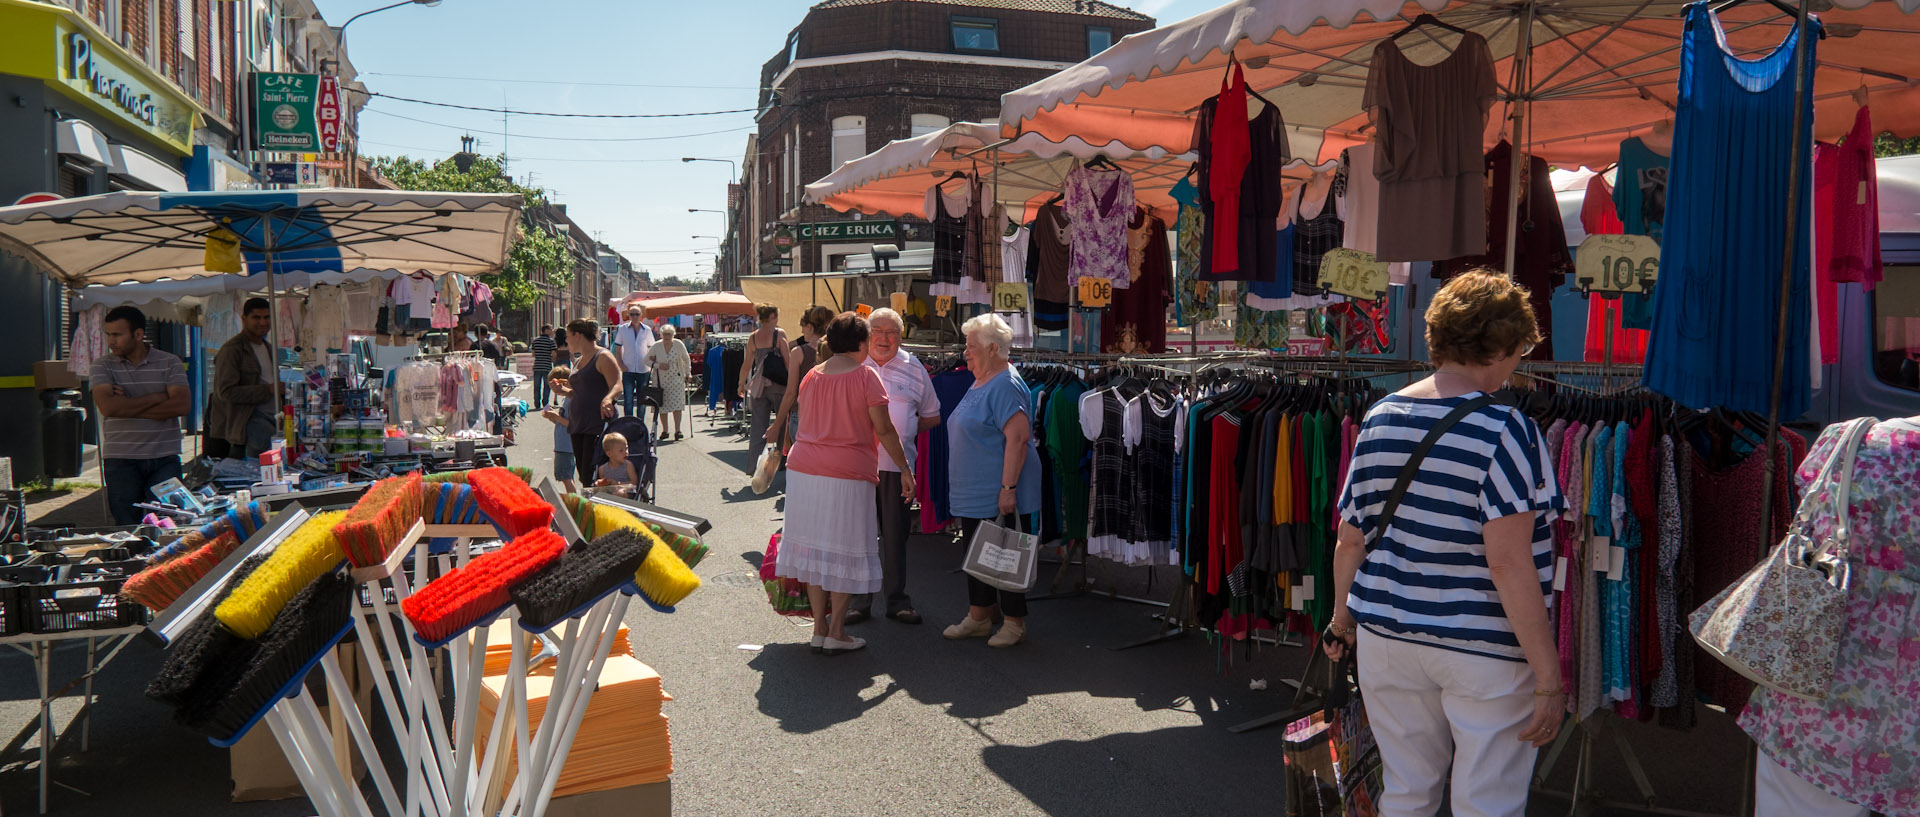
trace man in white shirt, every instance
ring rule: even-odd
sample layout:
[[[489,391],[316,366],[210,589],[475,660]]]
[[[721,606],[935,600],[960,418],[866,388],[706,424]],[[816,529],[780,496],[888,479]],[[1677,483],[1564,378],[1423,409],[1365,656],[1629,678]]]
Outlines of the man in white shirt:
[[[882,308],[869,314],[869,357],[864,364],[876,369],[888,393],[890,417],[898,433],[909,464],[915,462],[918,435],[941,424],[940,405],[928,372],[911,354],[900,348],[904,324],[900,315],[892,309]],[[918,624],[922,621],[905,590],[905,560],[911,502],[901,496],[901,475],[889,457],[881,457],[876,499],[880,536],[880,555],[883,577],[882,588],[888,617],[904,623]],[[874,593],[854,597],[846,621],[853,624],[870,618]]]
[[[650,374],[647,357],[655,338],[653,330],[645,321],[643,309],[637,305],[629,305],[625,314],[629,321],[616,330],[614,342],[623,374],[624,400],[625,409],[628,416],[635,416],[639,401],[649,382]]]

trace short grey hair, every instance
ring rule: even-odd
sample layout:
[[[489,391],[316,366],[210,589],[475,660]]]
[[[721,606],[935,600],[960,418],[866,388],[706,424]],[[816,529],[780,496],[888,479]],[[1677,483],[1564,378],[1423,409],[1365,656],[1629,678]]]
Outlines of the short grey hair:
[[[1002,359],[1009,359],[1013,340],[1013,331],[1007,322],[996,313],[988,312],[968,320],[961,327],[964,335],[970,339],[978,335],[984,341],[993,345]]]
[[[662,324],[659,328],[659,334],[665,338],[674,338],[677,332],[676,325],[670,324]]]
[[[883,320],[891,322],[896,329],[905,330],[904,321],[898,312],[890,308],[880,308],[872,311],[867,318],[870,326]]]

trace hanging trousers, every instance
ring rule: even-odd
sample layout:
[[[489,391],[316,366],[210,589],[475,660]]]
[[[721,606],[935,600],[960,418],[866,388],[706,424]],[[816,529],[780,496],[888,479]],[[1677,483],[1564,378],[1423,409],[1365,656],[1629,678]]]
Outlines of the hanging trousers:
[[[888,615],[913,607],[905,590],[907,542],[912,501],[901,496],[901,472],[882,470],[876,488],[880,559],[883,577],[880,597],[884,599],[885,611]],[[871,615],[875,594],[863,594],[854,598],[850,608]]]

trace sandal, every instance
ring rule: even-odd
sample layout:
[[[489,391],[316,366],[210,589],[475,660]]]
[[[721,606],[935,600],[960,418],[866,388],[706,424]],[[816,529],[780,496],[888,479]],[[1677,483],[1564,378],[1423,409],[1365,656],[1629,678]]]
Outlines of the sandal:
[[[922,623],[922,617],[914,610],[910,608],[906,608],[888,614],[888,618],[906,624],[918,625]]]

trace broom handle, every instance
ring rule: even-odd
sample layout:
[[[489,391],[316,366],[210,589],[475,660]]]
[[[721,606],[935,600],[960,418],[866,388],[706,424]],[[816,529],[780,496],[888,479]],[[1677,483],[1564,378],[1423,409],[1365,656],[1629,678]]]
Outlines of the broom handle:
[[[344,713],[347,726],[357,748],[366,763],[388,815],[397,815],[399,811],[399,799],[372,739],[371,734],[356,700],[349,688],[335,652],[329,651],[322,659],[321,665],[331,700],[336,710]]]
[[[390,809],[389,814],[416,817],[419,813],[418,791],[425,785],[419,773],[412,742],[406,739],[407,713],[402,709],[384,670],[377,669],[371,673],[378,694],[403,753],[403,767],[409,771],[406,783],[407,800],[404,811]],[[357,641],[368,649],[370,665],[379,655],[379,647],[367,622],[369,613],[356,603],[352,619]],[[378,582],[371,582],[372,597],[383,598],[384,594]],[[405,674],[399,663],[393,663],[396,675]],[[389,657],[397,657],[398,653],[389,649]]]
[[[355,784],[348,779],[348,771],[339,767],[333,758],[331,732],[327,729],[309,690],[303,685],[295,697],[284,702],[289,704],[289,721],[302,736],[305,746],[311,753],[309,760],[321,782],[332,787],[343,812],[351,817],[372,817],[369,807]]]
[[[534,804],[531,817],[544,817],[568,753],[582,723],[598,678],[604,667],[617,633],[619,623],[623,618],[632,597],[624,594],[617,594],[611,615],[606,619],[598,636],[594,657],[586,674],[580,681],[582,690],[572,711],[545,783]]]
[[[542,718],[532,737],[531,755],[522,755],[520,772],[506,802],[509,813],[520,814],[519,804],[530,798],[537,785],[539,770],[543,768],[551,745],[553,716],[556,702],[555,694],[560,688],[560,682],[571,662],[579,627],[579,619],[568,619],[560,645],[555,667],[555,672]]]
[[[451,794],[443,786],[447,772],[452,766],[451,750],[448,745],[449,735],[439,704],[437,685],[430,669],[425,648],[414,638],[416,634],[410,621],[401,615],[405,646],[410,654],[412,665],[409,679],[417,713],[423,711],[426,717],[416,725],[426,734],[422,749],[431,748],[428,760],[438,764],[429,770],[429,781],[439,778],[443,784],[434,790],[439,815],[449,814]],[[402,570],[393,576],[397,601],[403,601],[411,596],[412,590],[410,581]],[[423,577],[427,574],[427,548],[421,548],[415,554],[416,574]]]
[[[480,684],[484,671],[484,659],[491,628],[482,626],[474,629],[471,642],[465,637],[456,637],[455,642],[466,659],[467,668],[457,687],[455,725],[457,733],[455,761],[449,795],[452,807],[451,817],[467,817],[470,795],[468,788],[474,756],[473,752]]]
[[[557,775],[554,761],[561,759],[565,749],[556,750],[556,743],[571,715],[578,697],[579,681],[587,663],[598,646],[595,636],[606,624],[609,608],[613,600],[611,596],[592,606],[586,619],[587,623],[575,640],[575,644],[562,673],[557,674],[550,692],[548,708],[542,719],[542,726],[546,739],[545,762],[536,768],[536,776],[529,782],[528,793],[529,797],[539,791],[548,779]]]
[[[306,754],[294,735],[287,714],[283,709],[287,702],[282,700],[269,709],[263,719],[288,761],[291,770],[296,774],[312,805],[321,817],[342,817],[339,804],[335,800],[336,792],[329,786],[324,785],[318,780]]]
[[[481,813],[490,813],[485,804],[487,796],[493,791],[495,770],[506,765],[500,760],[511,748],[507,744],[515,739],[516,735],[510,732],[515,721],[515,703],[517,691],[510,679],[514,674],[524,674],[528,651],[525,634],[510,627],[510,659],[500,701],[495,708],[493,726],[479,777],[476,783],[481,792],[476,806]]]
[[[422,708],[416,687],[419,680],[424,678],[424,670],[413,664],[410,652],[402,646],[402,638],[411,639],[411,633],[396,633],[393,623],[394,615],[382,592],[373,595],[375,609],[373,616],[386,647],[403,711],[394,718],[393,724],[397,733],[404,730],[404,751],[412,779],[417,775],[427,788],[423,791],[410,786],[408,816],[424,814],[434,817],[445,813],[446,801],[440,765],[428,758],[429,737],[424,732]],[[396,597],[404,583],[403,574],[395,572]],[[375,676],[385,689],[384,672]]]

